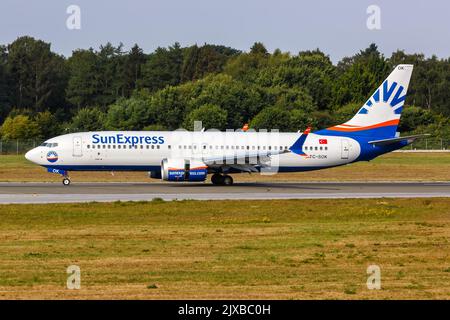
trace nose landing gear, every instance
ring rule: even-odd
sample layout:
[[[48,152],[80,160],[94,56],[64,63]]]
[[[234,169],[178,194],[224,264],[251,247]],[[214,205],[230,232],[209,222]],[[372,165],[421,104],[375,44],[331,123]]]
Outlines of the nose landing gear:
[[[71,182],[70,179],[71,178],[65,177],[64,177],[62,181],[63,185],[65,186],[69,186]]]

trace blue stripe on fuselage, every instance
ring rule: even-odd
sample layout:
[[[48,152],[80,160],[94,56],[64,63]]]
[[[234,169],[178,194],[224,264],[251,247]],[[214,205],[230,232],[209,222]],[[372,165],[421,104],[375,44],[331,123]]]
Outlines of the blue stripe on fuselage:
[[[156,171],[162,168],[159,166],[139,165],[133,166],[135,165],[45,165],[44,167],[52,169],[57,169],[69,171]]]
[[[398,125],[392,126],[387,126],[369,129],[364,130],[352,131],[340,131],[329,129],[325,129],[314,132],[315,134],[322,135],[338,136],[354,138],[355,137],[370,137],[374,140],[379,140],[384,139],[391,138],[395,137],[395,135]]]

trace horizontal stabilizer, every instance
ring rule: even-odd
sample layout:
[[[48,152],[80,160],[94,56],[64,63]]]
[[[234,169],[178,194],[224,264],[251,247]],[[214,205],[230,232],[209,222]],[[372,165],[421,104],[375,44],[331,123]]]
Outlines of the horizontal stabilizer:
[[[393,144],[398,142],[405,141],[409,144],[413,142],[417,139],[424,138],[430,136],[430,134],[419,134],[421,135],[416,135],[400,137],[387,139],[369,141],[368,143],[371,144],[378,146],[383,146]]]

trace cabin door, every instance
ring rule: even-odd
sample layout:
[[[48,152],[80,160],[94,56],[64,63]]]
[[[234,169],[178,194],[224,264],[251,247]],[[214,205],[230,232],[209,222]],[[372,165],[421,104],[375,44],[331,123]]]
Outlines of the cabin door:
[[[82,138],[78,136],[77,136],[73,138],[73,156],[76,157],[80,157],[83,155],[82,152]]]
[[[341,142],[341,159],[348,159],[349,157],[349,140],[345,139],[342,139]]]

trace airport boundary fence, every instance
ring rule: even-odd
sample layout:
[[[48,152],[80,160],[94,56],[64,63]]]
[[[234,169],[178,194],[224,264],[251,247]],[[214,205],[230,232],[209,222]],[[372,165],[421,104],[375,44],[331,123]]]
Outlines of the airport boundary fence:
[[[0,155],[18,155],[25,154],[29,150],[41,144],[43,142],[40,140],[0,140]],[[425,151],[429,150],[432,151],[440,151],[438,150],[446,151],[450,151],[450,140],[442,139],[430,138],[419,140],[408,146],[402,149],[402,150],[406,151],[410,150]]]

